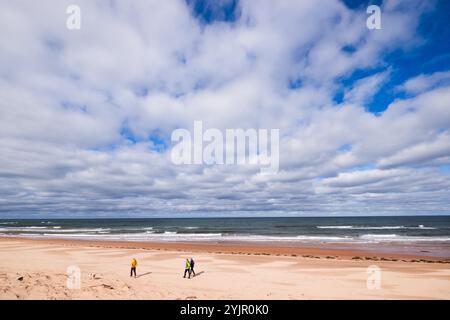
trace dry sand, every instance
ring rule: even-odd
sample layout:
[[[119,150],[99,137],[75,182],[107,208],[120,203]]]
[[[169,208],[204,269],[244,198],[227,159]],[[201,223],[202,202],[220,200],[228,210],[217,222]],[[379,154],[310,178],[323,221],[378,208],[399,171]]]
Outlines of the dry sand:
[[[388,256],[366,252],[306,248],[254,247],[246,245],[213,245],[101,242],[58,240],[40,240],[9,238],[0,238],[0,299],[450,299],[450,265],[447,261],[431,258],[392,255]],[[66,284],[68,279],[67,270],[68,266],[78,266],[81,271],[81,289],[69,289]],[[377,289],[368,289],[367,284],[368,277],[367,268],[373,264],[381,269],[381,287]],[[197,277],[190,279],[182,279],[185,257],[195,258]],[[129,262],[133,256],[138,260],[138,278],[129,278]]]

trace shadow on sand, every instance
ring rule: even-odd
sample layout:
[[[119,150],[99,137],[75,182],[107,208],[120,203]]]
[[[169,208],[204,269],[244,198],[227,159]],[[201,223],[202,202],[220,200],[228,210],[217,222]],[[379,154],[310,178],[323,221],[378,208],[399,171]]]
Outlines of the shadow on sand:
[[[141,274],[137,275],[136,279],[137,278],[139,278],[150,274],[153,272],[148,272]]]
[[[192,277],[197,277],[203,274],[204,273],[206,272],[204,271],[200,271],[201,272],[197,272],[195,275],[195,276]]]

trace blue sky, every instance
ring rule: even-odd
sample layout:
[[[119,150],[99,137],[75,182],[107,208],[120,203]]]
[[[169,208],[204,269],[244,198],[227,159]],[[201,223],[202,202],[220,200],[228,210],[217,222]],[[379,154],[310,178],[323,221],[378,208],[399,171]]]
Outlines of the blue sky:
[[[417,36],[421,42],[411,48],[388,51],[385,55],[384,60],[386,64],[381,68],[357,70],[339,80],[342,85],[342,90],[337,92],[336,99],[338,103],[342,101],[342,92],[360,79],[379,72],[390,67],[392,71],[388,80],[383,85],[367,106],[369,112],[378,113],[383,111],[396,99],[405,97],[404,92],[399,92],[396,88],[410,78],[424,74],[429,74],[450,69],[450,23],[450,3],[446,1],[436,1],[434,8],[421,16],[417,30]],[[225,1],[185,0],[191,9],[192,13],[201,23],[206,25],[216,22],[234,23],[240,16],[239,1],[231,0]],[[382,6],[384,1],[343,0],[344,4],[353,10],[358,11],[364,10],[371,4]],[[300,85],[300,81],[292,81],[292,88]],[[350,47],[343,49],[354,50]]]
[[[203,24],[211,24],[217,22],[234,22],[238,19],[239,15],[239,1],[237,0],[216,1],[190,0],[186,0],[186,2],[190,8],[193,15]]]
[[[0,47],[0,217],[48,217],[238,215],[304,215],[449,214],[450,116],[450,7],[449,1],[395,0],[386,1],[312,0],[279,2],[242,0],[201,1],[187,0],[119,2],[77,0],[82,16],[81,30],[68,30],[66,8],[73,2],[47,0],[36,5],[24,0],[0,4],[0,29],[6,42]],[[239,166],[174,165],[170,160],[171,134],[175,128],[191,129],[195,120],[201,120],[209,128],[280,128],[280,171],[271,177],[261,176],[258,168]],[[382,30],[368,30],[366,7],[371,4],[380,5]]]

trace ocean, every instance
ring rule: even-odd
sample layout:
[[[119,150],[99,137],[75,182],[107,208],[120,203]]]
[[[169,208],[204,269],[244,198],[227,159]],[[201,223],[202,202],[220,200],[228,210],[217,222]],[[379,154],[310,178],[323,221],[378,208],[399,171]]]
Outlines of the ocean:
[[[30,220],[16,219],[0,220],[0,235],[8,235],[37,237],[100,240],[141,241],[207,241],[211,242],[232,241],[308,242],[353,243],[386,243],[395,242],[399,243],[428,242],[450,244],[450,216],[416,216],[402,217],[326,217],[252,218],[156,218],[134,219],[60,219]]]

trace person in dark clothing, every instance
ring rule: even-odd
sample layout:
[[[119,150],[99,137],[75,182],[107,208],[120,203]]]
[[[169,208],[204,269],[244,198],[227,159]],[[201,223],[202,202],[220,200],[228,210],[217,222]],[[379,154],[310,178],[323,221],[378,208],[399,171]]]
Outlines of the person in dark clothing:
[[[190,269],[192,274],[193,272],[193,276],[194,278],[196,274],[195,273],[194,268],[195,262],[191,256],[190,261]]]

